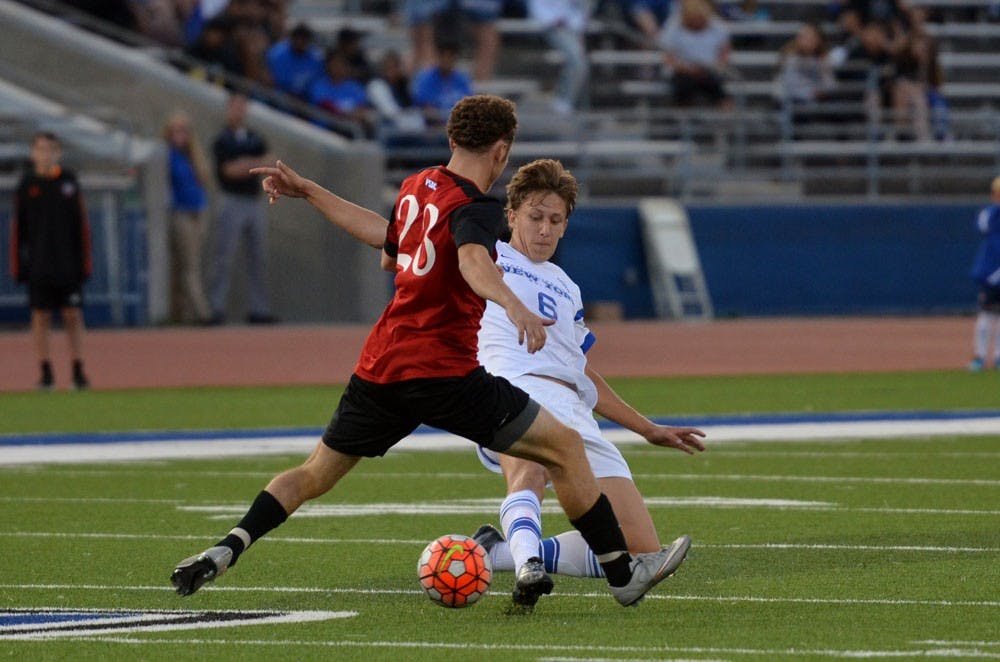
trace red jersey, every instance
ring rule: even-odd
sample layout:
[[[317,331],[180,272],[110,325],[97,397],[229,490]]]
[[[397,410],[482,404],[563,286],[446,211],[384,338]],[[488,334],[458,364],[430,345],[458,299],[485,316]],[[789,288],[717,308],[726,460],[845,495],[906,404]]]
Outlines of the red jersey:
[[[477,358],[477,336],[486,301],[474,292],[459,271],[458,246],[475,242],[486,247],[495,259],[495,243],[507,230],[502,204],[498,200],[486,197],[472,182],[441,166],[422,171],[406,179],[402,184],[386,234],[385,252],[396,257],[395,294],[368,336],[355,371],[359,377],[379,384],[418,378],[458,377],[466,375],[479,365]]]

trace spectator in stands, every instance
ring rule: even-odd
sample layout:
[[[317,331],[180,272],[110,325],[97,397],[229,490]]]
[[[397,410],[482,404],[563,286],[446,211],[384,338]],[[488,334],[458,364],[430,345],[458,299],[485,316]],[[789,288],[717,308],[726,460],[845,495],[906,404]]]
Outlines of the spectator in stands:
[[[677,18],[671,20],[661,36],[660,45],[663,51],[665,65],[670,70],[673,98],[676,104],[683,107],[689,107],[703,100],[724,109],[732,108],[732,101],[725,91],[723,82],[731,50],[729,33],[722,20],[718,18],[708,0],[681,0]]]
[[[405,71],[402,57],[397,51],[389,50],[384,53],[380,63],[378,74],[369,81],[366,87],[368,101],[375,111],[381,128],[391,133],[418,133],[423,131],[425,124],[422,112],[414,106],[410,88],[410,81]]]
[[[477,81],[487,81],[493,78],[500,46],[500,36],[495,23],[504,7],[504,0],[404,0],[403,5],[404,20],[410,29],[413,52],[412,71],[419,72],[433,65],[436,61],[436,36],[443,27],[453,34],[458,34],[457,23],[464,20],[471,24],[475,39],[475,52],[472,78]]]
[[[266,59],[270,75],[274,85],[278,89],[301,99],[306,99],[311,85],[324,71],[324,62],[322,54],[314,43],[315,36],[313,30],[303,22],[294,27],[287,38],[276,43],[267,50]]]
[[[782,49],[778,79],[778,91],[782,105],[791,111],[793,119],[798,122],[807,121],[818,116],[811,112],[796,112],[796,107],[812,106],[828,98],[836,84],[833,68],[829,58],[825,39],[818,25],[807,22],[800,27],[794,39]]]
[[[56,135],[41,131],[33,137],[30,153],[32,168],[21,179],[14,194],[14,207],[11,221],[10,268],[15,281],[28,285],[32,340],[40,365],[39,390],[50,390],[55,386],[50,354],[50,337],[53,311],[58,309],[65,327],[72,361],[72,383],[77,390],[89,388],[89,382],[83,370],[82,345],[85,328],[83,313],[83,285],[92,272],[90,228],[78,181],[74,173],[61,166],[61,143]]]
[[[339,30],[336,45],[336,49],[345,55],[351,68],[351,77],[365,85],[372,78],[373,72],[362,42],[362,33],[348,26]]]
[[[539,22],[550,44],[563,55],[564,60],[554,94],[553,108],[557,113],[565,115],[582,104],[586,85],[589,77],[589,65],[584,37],[589,20],[589,3],[584,0],[529,0],[528,5],[529,17]]]
[[[265,87],[272,87],[272,82],[266,62],[266,53],[274,39],[271,33],[272,24],[269,22],[268,5],[260,0],[231,0],[226,12],[233,20],[232,34],[242,66],[242,75],[247,78]]]
[[[190,0],[133,0],[132,7],[137,30],[146,36],[162,44],[173,47],[178,47],[184,45],[183,26],[189,13],[192,9]]]
[[[939,113],[943,103],[946,113],[946,105],[939,91],[943,77],[937,54],[937,48],[932,38],[924,32],[912,32],[902,40],[901,46],[894,58],[895,71],[892,86],[892,104],[898,138],[910,139],[915,138],[922,141],[930,140],[932,136],[931,117],[931,103],[934,102]],[[939,133],[947,133],[947,123],[936,128]]]
[[[442,34],[436,40],[437,63],[417,73],[413,82],[413,103],[421,108],[427,121],[432,124],[444,124],[452,108],[460,99],[473,94],[473,86],[471,77],[457,67],[460,50],[460,43]]]
[[[192,49],[199,41],[203,31],[209,22],[223,14],[230,0],[190,0],[193,4],[186,14],[187,18],[183,25],[184,37],[184,42],[188,49]]]
[[[232,36],[231,21],[222,15],[211,20],[203,26],[196,41],[188,51],[191,56],[206,63],[208,67],[203,76],[211,81],[221,75],[229,74],[243,75],[243,67],[239,52]]]
[[[246,256],[248,311],[247,321],[252,324],[269,324],[277,321],[270,311],[265,278],[267,250],[267,230],[264,204],[258,177],[249,173],[251,168],[263,166],[273,162],[265,140],[246,125],[248,98],[239,93],[230,95],[226,108],[226,124],[213,143],[216,176],[220,192],[219,211],[210,262],[212,273],[209,296],[212,309],[212,324],[224,323],[233,261],[241,239],[245,240]]]
[[[168,165],[170,181],[170,225],[169,230],[171,254],[171,316],[174,322],[207,324],[211,318],[211,312],[204,291],[202,275],[203,245],[207,230],[208,190],[210,179],[208,162],[194,133],[189,116],[183,112],[176,112],[168,118],[162,134],[168,149]]]
[[[977,227],[982,239],[974,259],[971,275],[979,286],[978,311],[975,324],[974,343],[974,356],[968,367],[970,371],[977,372],[983,370],[989,358],[989,366],[995,369],[1000,367],[1000,176],[993,179],[991,186],[991,204],[982,210],[977,217]],[[992,338],[993,342],[992,355],[988,355],[988,349]]]
[[[910,7],[906,0],[834,0],[831,7],[844,32],[848,34],[857,34],[863,26],[873,22],[881,24],[886,30],[890,37],[905,33],[909,26],[910,20]]]
[[[370,124],[370,113],[364,86],[352,76],[353,71],[346,54],[337,48],[329,50],[326,56],[324,72],[312,84],[309,89],[308,98],[311,103],[343,118],[357,122],[366,127]]]
[[[673,0],[618,0],[625,18],[631,26],[637,29],[649,46],[654,46],[659,35],[665,26],[670,15]]]
[[[893,62],[888,31],[882,23],[870,22],[862,27],[857,38],[852,38],[840,48],[833,60],[836,65],[835,73],[839,82],[863,86],[861,93],[869,121],[876,125],[881,124],[882,110],[890,104],[892,90]]]

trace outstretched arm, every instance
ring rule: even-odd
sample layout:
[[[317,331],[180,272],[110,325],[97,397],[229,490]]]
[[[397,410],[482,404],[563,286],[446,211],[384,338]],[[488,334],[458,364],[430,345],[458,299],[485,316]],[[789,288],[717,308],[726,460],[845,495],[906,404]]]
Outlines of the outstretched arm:
[[[249,171],[254,174],[263,175],[262,187],[268,195],[270,204],[274,204],[281,196],[305,199],[335,225],[339,227],[358,240],[375,248],[381,248],[384,243],[388,221],[376,212],[355,204],[329,191],[315,182],[300,175],[279,159],[274,166],[255,167]]]
[[[611,387],[598,372],[588,365],[585,370],[587,375],[597,387],[598,401],[594,411],[606,418],[645,438],[651,444],[675,448],[689,454],[693,454],[694,450],[703,451],[705,446],[699,437],[705,437],[705,433],[699,429],[691,427],[676,427],[657,424],[641,414],[622,399]]]
[[[554,320],[543,318],[533,313],[510,289],[503,281],[495,263],[485,247],[476,243],[466,243],[458,248],[459,266],[461,274],[476,294],[503,307],[508,317],[518,330],[518,344],[527,344],[527,351],[532,354],[542,348],[546,340],[546,326],[553,324]]]

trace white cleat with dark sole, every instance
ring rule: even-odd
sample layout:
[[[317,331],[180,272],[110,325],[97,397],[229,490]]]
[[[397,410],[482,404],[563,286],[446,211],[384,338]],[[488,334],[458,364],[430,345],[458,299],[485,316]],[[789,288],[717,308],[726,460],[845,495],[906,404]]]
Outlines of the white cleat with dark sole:
[[[691,539],[685,535],[675,540],[671,545],[664,547],[659,551],[639,554],[634,557],[632,563],[632,578],[629,583],[621,587],[609,587],[612,594],[619,603],[624,606],[636,605],[645,595],[649,591],[664,579],[674,574],[684,560],[691,545]]]

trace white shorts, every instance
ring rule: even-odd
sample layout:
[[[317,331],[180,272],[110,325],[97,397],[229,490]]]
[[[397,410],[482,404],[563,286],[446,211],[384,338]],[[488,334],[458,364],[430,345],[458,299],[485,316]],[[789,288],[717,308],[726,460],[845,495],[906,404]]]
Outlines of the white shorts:
[[[583,438],[586,454],[596,478],[621,477],[631,480],[632,476],[627,463],[617,448],[603,437],[590,408],[583,402],[575,391],[563,385],[550,380],[530,375],[524,375],[508,381],[526,391],[529,395],[557,418],[562,423],[578,431]],[[502,473],[497,453],[477,445],[477,453],[482,464],[495,473]]]

